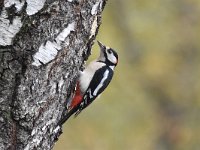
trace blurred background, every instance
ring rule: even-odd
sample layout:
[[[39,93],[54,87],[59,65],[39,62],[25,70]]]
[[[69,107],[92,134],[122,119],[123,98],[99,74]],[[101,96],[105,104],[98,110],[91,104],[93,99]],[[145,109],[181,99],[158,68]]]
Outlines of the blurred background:
[[[97,39],[101,41],[105,44],[117,50],[119,54],[119,63],[116,69],[114,78],[107,90],[89,107],[85,110],[75,119],[72,117],[64,126],[64,132],[55,146],[54,150],[200,150],[200,44],[200,0],[128,0],[124,1],[120,0],[108,0],[107,4],[103,13],[102,24]],[[99,49],[96,43],[93,48],[93,53],[89,60],[91,60],[97,57],[99,53]]]

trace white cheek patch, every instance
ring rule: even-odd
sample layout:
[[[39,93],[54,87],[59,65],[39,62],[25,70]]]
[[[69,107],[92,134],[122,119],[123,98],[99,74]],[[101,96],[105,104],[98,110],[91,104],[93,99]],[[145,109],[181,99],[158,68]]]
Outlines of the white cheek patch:
[[[112,52],[111,54],[107,53],[107,54],[108,60],[113,63],[116,64],[117,63],[117,59]]]

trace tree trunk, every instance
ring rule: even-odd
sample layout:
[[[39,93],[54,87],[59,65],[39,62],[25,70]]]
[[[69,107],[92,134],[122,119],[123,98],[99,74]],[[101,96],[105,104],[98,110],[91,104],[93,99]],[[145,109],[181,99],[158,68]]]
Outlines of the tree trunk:
[[[78,73],[84,62],[90,54],[91,48],[99,27],[101,19],[101,14],[105,4],[105,0],[26,0],[0,0],[0,149],[19,150],[23,149],[28,150],[35,149],[48,150],[52,148],[58,135],[55,129],[65,110],[65,105],[66,101],[70,96],[73,91]]]

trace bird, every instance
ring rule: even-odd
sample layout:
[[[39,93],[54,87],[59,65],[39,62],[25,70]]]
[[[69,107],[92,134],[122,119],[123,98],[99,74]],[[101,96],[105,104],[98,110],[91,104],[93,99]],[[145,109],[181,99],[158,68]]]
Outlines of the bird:
[[[101,42],[97,41],[100,48],[100,54],[98,58],[91,62],[89,64],[83,71],[80,71],[76,86],[75,93],[71,101],[69,102],[67,107],[68,111],[66,115],[60,120],[59,125],[63,124],[74,114],[75,117],[81,113],[83,109],[84,109],[90,105],[107,87],[111,81],[114,73],[115,67],[117,66],[118,62],[118,56],[117,52],[113,49],[102,44]]]

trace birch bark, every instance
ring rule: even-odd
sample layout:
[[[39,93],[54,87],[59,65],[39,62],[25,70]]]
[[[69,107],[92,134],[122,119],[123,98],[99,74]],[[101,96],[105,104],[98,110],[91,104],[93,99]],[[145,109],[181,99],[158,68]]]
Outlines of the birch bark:
[[[48,150],[53,148],[58,133],[54,130],[65,109],[65,103],[73,91],[78,73],[87,59],[91,52],[91,48],[101,22],[101,14],[105,4],[105,0],[45,0],[0,0],[0,149],[19,150],[30,150],[35,149],[40,150]]]

